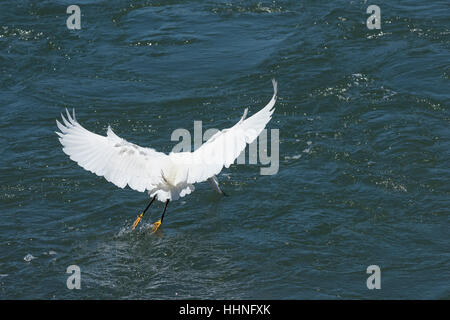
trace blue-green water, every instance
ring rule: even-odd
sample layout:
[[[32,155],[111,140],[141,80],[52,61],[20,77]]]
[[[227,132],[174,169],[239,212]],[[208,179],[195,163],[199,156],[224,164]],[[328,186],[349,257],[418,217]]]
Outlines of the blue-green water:
[[[227,299],[329,299],[352,298],[397,299],[450,298],[449,244],[450,170],[449,54],[450,28],[448,1],[218,1],[6,1],[0,2],[0,68],[1,108],[0,139],[3,149],[0,161],[0,299],[167,299],[190,298]],[[229,197],[216,196],[206,183],[197,185],[194,193],[170,204],[162,229],[153,235],[148,226],[159,217],[163,204],[158,202],[145,217],[144,228],[132,233],[128,231],[137,213],[147,205],[148,195],[128,189],[122,190],[81,168],[63,153],[57,139],[55,120],[65,108],[76,108],[78,119],[87,129],[104,134],[108,123],[121,138],[168,153],[176,143],[169,140],[172,132],[179,127],[193,131],[194,120],[202,120],[205,128],[225,128],[234,124],[247,106],[251,115],[270,100],[272,76],[279,81],[279,97],[269,129],[280,129],[280,165],[277,175],[260,176],[259,165],[233,165],[218,176]],[[81,7],[81,30],[66,29],[66,8],[73,3]],[[366,9],[371,3],[381,7],[381,30],[368,30]],[[367,266],[378,265],[381,269],[381,290],[367,290]],[[78,265],[81,270],[81,290],[66,289],[68,265]]]

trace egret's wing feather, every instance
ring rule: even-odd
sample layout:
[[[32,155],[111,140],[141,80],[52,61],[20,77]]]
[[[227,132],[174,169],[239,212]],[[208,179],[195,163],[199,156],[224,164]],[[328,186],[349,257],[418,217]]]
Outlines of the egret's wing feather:
[[[119,137],[108,127],[107,136],[102,136],[89,131],[79,124],[74,115],[72,117],[67,111],[67,119],[62,115],[63,124],[57,120],[56,122],[58,127],[61,132],[56,132],[63,147],[63,151],[73,160],[85,169],[105,178],[107,180],[122,188],[128,185],[133,189],[139,191],[152,190],[161,180],[161,171],[164,162],[168,156],[162,153],[149,148],[143,148],[129,142]]]
[[[188,183],[192,183],[204,181],[220,172],[224,166],[228,168],[236,159],[245,148],[247,144],[251,143],[257,138],[271,118],[274,111],[274,107],[277,97],[277,82],[272,79],[274,91],[273,97],[265,107],[252,116],[246,119],[247,111],[246,109],[242,118],[233,127],[219,131],[200,147],[193,152],[171,153],[169,156],[173,162],[180,166],[184,166],[188,174]]]

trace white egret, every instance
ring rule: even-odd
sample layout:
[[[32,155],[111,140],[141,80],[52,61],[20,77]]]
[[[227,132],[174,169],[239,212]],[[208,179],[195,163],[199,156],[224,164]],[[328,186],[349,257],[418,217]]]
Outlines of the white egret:
[[[159,221],[153,223],[153,233],[159,228],[163,220],[169,201],[176,200],[189,194],[194,190],[193,184],[208,180],[216,191],[223,193],[219,186],[216,176],[224,167],[228,168],[246,147],[257,138],[271,118],[277,97],[277,82],[272,79],[274,92],[272,99],[265,107],[252,116],[246,119],[248,109],[245,109],[243,116],[233,127],[219,131],[193,152],[182,152],[166,154],[150,148],[143,148],[118,137],[109,126],[105,137],[86,130],[76,119],[74,110],[72,117],[66,109],[67,119],[62,115],[63,124],[56,120],[57,126],[61,132],[56,132],[63,147],[63,151],[74,161],[87,170],[94,173],[121,188],[128,186],[132,189],[142,192],[147,191],[151,198],[150,202],[143,212],[139,214],[132,227],[133,231],[155,199],[165,203],[164,209]]]

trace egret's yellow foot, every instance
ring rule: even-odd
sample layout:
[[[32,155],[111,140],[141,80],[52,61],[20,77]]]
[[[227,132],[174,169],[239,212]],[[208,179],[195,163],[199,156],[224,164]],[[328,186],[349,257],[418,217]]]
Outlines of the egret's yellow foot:
[[[156,232],[160,226],[161,224],[161,220],[160,220],[156,221],[156,222],[152,224],[152,233]]]
[[[132,226],[132,230],[133,230],[137,227],[141,220],[143,216],[143,213],[142,213],[138,215]]]

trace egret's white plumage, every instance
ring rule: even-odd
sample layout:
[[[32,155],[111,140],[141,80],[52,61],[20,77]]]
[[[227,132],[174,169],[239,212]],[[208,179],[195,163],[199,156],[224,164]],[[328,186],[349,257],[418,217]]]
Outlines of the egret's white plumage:
[[[273,112],[277,96],[277,82],[272,79],[274,90],[273,97],[265,107],[251,117],[246,118],[248,109],[245,109],[243,117],[233,127],[219,131],[194,152],[186,152],[165,154],[150,148],[143,148],[118,137],[109,126],[105,137],[86,130],[76,119],[74,111],[72,117],[66,109],[68,120],[62,115],[63,125],[57,120],[59,140],[63,146],[63,151],[82,167],[104,178],[122,189],[127,185],[131,188],[141,192],[147,191],[151,197],[156,196],[159,201],[174,200],[191,193],[194,189],[193,183],[209,180],[219,186],[215,177],[224,167],[228,168],[246,147],[255,140],[270,120]]]

